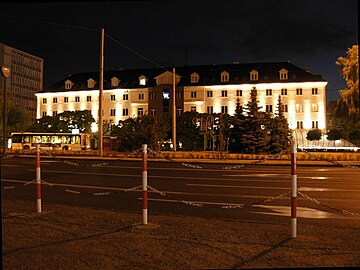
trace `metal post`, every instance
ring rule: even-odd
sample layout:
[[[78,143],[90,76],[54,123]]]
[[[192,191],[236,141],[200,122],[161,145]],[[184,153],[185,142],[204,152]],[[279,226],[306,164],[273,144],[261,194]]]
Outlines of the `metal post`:
[[[297,206],[297,185],[296,164],[296,154],[297,150],[296,147],[295,142],[296,141],[292,140],[291,151],[291,200],[291,236],[292,238],[296,238],[297,234],[297,212],[296,214]]]
[[[98,111],[99,117],[99,126],[98,130],[99,138],[99,143],[98,147],[99,151],[99,156],[102,157],[103,155],[103,120],[102,111],[103,87],[103,82],[104,62],[104,29],[101,29],[101,39],[100,58],[99,77],[99,113]]]
[[[144,225],[148,224],[148,212],[147,193],[147,144],[143,144],[142,147],[142,180],[143,200],[143,223]]]
[[[36,144],[36,178],[37,202],[37,212],[40,213],[41,213],[41,179],[40,162],[40,145],[38,144]]]
[[[3,91],[3,150],[2,155],[5,156],[6,154],[6,129],[7,123],[6,106],[7,108],[6,99],[6,77],[4,77]]]
[[[172,101],[172,133],[173,147],[173,151],[176,151],[177,149],[176,129],[176,81],[175,68],[173,68],[173,82]]]

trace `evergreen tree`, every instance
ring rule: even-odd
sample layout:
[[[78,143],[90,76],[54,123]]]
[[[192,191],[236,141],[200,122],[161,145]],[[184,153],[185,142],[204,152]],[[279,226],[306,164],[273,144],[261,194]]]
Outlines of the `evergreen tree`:
[[[232,127],[228,129],[229,145],[229,151],[232,152],[239,153],[243,152],[245,148],[243,134],[244,136],[244,125],[245,117],[244,115],[242,106],[240,105],[240,101],[241,100],[237,99],[235,113],[236,114],[229,119],[229,123]]]
[[[244,132],[241,138],[241,145],[244,145],[244,149],[241,150],[241,152],[254,154],[266,152],[268,147],[269,139],[268,128],[269,122],[268,124],[269,117],[268,113],[262,112],[259,110],[263,107],[258,106],[257,95],[257,91],[256,86],[252,88],[249,101],[244,108],[246,113],[245,118],[241,125]]]
[[[269,129],[270,133],[269,148],[269,152],[275,154],[287,149],[290,147],[290,139],[291,133],[288,124],[287,120],[284,115],[283,105],[281,99],[281,95],[279,95],[278,100],[277,109],[277,113],[275,117],[271,119],[270,120],[270,124]]]

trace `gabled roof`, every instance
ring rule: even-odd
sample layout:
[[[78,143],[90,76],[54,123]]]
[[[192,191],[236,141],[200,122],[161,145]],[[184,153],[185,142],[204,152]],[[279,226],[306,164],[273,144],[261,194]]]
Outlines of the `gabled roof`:
[[[218,64],[210,65],[200,65],[175,67],[175,73],[181,77],[178,86],[192,86],[196,85],[201,86],[216,85],[264,83],[287,82],[303,82],[326,81],[319,75],[313,74],[289,62],[266,62],[264,63]],[[167,71],[172,72],[172,67],[167,68],[156,68],[140,69],[118,70],[108,70],[104,71],[104,89],[123,88],[147,88],[156,86],[156,77]],[[46,88],[43,92],[61,92],[65,91],[98,90],[99,72],[90,72],[86,73],[79,73],[71,75],[51,86]],[[280,80],[279,72],[282,68],[288,71],[288,80]],[[259,72],[259,76],[257,81],[250,81],[250,73],[253,69]],[[220,74],[224,71],[229,72],[229,82],[221,82]],[[191,74],[195,72],[200,75],[198,83],[191,83]],[[88,90],[87,80],[91,78],[97,81],[94,88]],[[121,81],[118,87],[111,87],[111,78],[116,77]],[[145,86],[139,84],[139,77],[144,75],[148,80]],[[65,89],[65,80],[69,80],[75,85],[70,89]]]

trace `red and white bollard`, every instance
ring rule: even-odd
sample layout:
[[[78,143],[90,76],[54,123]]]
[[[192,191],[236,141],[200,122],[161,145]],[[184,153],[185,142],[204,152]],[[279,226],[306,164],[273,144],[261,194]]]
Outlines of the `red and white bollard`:
[[[142,147],[142,181],[143,201],[143,223],[144,225],[148,224],[148,212],[147,185],[147,144],[143,144]]]
[[[41,179],[40,162],[40,145],[38,144],[36,144],[36,183],[37,189],[36,187],[37,193],[37,212],[40,213],[41,213]]]
[[[296,156],[297,150],[295,145],[295,141],[292,141],[291,150],[291,201],[291,236],[292,238],[296,238],[297,234],[297,212],[296,214],[297,208],[297,185],[296,164]]]

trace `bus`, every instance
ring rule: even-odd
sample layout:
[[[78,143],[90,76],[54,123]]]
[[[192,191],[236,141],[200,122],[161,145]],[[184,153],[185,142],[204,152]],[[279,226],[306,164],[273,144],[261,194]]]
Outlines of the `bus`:
[[[91,139],[90,134],[80,133],[76,134],[70,133],[57,133],[35,132],[13,132],[11,135],[11,149],[16,150],[23,150],[36,149],[36,145],[40,143],[40,148],[46,150],[74,150],[72,151],[86,150],[90,149]]]

